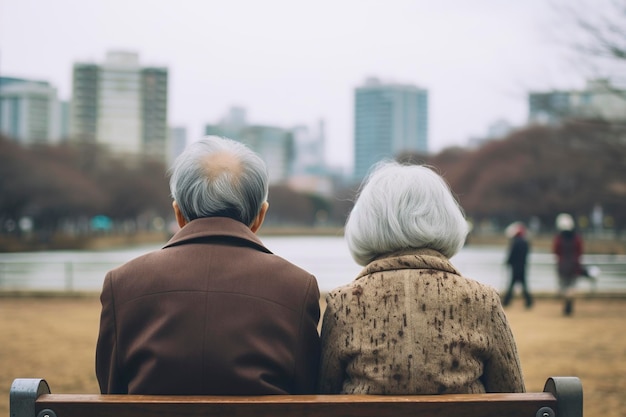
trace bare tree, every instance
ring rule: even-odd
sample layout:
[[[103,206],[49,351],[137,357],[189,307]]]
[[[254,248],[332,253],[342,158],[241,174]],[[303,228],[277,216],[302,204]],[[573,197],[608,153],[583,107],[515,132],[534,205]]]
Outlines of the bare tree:
[[[620,83],[625,82],[624,73],[626,62],[626,0],[561,0],[552,2],[555,12],[559,17],[560,24],[554,28],[560,35],[561,40],[577,57],[578,65],[585,67],[592,73],[590,78],[609,78]],[[612,91],[623,96],[625,91],[617,87],[613,87]]]
[[[582,31],[586,38],[576,47],[584,54],[615,60],[626,60],[626,3],[622,0],[613,0],[608,2],[606,8],[597,8],[598,2],[594,2],[595,7],[591,8],[586,8],[575,15],[575,22]]]

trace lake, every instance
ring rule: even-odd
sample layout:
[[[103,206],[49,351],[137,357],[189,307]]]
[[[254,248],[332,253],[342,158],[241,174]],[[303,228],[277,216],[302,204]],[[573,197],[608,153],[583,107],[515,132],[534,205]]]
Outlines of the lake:
[[[99,291],[107,271],[129,260],[149,251],[159,249],[158,244],[111,250],[87,251],[56,251],[9,253],[0,253],[0,290],[89,291]],[[276,254],[309,271],[317,277],[321,291],[327,291],[351,281],[361,269],[352,259],[342,237],[324,236],[265,236],[261,238],[266,246]],[[506,254],[506,247],[470,246],[463,248],[451,261],[464,275],[503,291],[508,283],[508,272],[503,264]],[[581,291],[626,292],[626,255],[586,255],[582,258],[585,264],[598,266],[602,271],[595,287],[587,280],[581,280],[578,285]],[[534,252],[530,254],[528,277],[531,292],[556,292],[557,284],[553,254]]]

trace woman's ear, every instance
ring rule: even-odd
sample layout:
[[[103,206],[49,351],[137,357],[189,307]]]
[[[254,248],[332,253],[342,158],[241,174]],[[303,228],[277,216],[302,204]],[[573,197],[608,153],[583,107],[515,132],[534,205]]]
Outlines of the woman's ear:
[[[250,227],[251,231],[255,234],[259,229],[264,221],[265,216],[269,207],[269,204],[266,200],[262,205],[258,215],[257,216]]]
[[[180,228],[184,227],[187,223],[187,222],[182,214],[178,205],[176,201],[173,201],[172,204],[175,215],[176,220]]]

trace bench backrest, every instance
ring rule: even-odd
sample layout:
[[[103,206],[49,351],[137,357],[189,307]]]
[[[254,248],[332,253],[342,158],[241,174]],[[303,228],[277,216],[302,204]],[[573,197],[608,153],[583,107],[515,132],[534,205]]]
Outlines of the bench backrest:
[[[11,387],[10,400],[11,417],[151,417],[155,416],[208,417],[216,416],[261,417],[303,416],[312,417],[357,417],[450,416],[481,417],[494,416],[525,417],[582,417],[582,385],[577,377],[554,377],[547,380],[544,392],[534,393],[465,394],[389,396],[369,395],[288,395],[266,396],[182,396],[51,394],[47,382],[42,379],[16,379]]]

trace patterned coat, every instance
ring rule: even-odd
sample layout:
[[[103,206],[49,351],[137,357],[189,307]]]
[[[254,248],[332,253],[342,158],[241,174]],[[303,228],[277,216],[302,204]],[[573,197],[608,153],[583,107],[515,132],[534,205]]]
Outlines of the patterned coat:
[[[444,255],[432,250],[422,249],[392,254],[375,260],[365,267],[355,281],[329,292],[322,328],[322,354],[319,385],[321,393],[378,394],[426,394],[504,392],[524,392],[525,388],[515,341],[503,310],[498,293],[492,288],[462,276]]]

